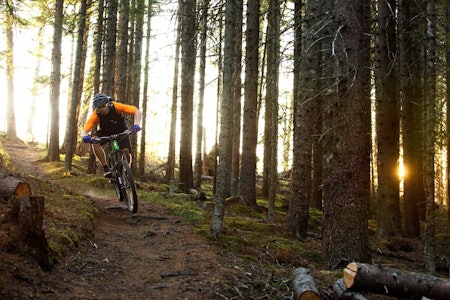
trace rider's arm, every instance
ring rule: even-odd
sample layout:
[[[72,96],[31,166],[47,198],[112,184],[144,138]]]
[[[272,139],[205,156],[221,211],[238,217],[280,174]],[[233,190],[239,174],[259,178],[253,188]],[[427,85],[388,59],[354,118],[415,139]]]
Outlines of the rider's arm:
[[[134,114],[134,125],[140,125],[142,118],[142,112],[140,110],[136,110]]]
[[[118,102],[114,102],[114,106],[116,110],[116,112],[121,113],[129,114],[130,115],[134,115],[134,125],[140,125],[142,117],[142,113],[137,107],[132,105],[128,105]]]
[[[83,137],[89,134],[89,133],[94,126],[100,122],[99,118],[96,112],[94,111],[90,116],[86,122],[80,134],[81,137]]]

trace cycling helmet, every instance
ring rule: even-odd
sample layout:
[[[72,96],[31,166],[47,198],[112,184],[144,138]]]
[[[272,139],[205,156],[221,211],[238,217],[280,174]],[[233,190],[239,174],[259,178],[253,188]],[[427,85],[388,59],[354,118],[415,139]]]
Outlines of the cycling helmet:
[[[97,108],[109,102],[111,98],[111,97],[108,96],[104,94],[99,93],[94,96],[93,104],[94,108]]]

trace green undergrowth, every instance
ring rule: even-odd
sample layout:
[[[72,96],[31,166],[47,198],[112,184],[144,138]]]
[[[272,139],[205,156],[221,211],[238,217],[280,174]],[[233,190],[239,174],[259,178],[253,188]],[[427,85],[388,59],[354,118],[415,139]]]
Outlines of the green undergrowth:
[[[199,234],[205,236],[209,242],[226,251],[237,255],[252,264],[262,264],[266,267],[273,268],[278,273],[287,275],[295,267],[307,267],[323,283],[332,283],[339,272],[328,272],[326,263],[322,255],[321,234],[323,215],[321,211],[316,209],[310,209],[308,236],[307,240],[297,240],[287,229],[287,209],[286,196],[278,195],[275,203],[276,215],[275,223],[268,222],[268,200],[257,198],[257,207],[248,207],[237,199],[231,198],[226,200],[223,229],[219,237],[212,237],[209,233],[209,227],[214,206],[214,201],[211,182],[205,182],[202,187],[207,199],[200,201],[187,194],[176,192],[169,196],[169,186],[165,184],[136,180],[141,205],[159,205],[164,207],[168,213],[180,216],[194,227]],[[105,195],[116,197],[110,185],[101,175],[87,175],[85,169],[86,161],[76,157],[73,162],[73,169],[70,173],[65,171],[63,157],[60,162],[38,161],[39,166],[48,174],[48,179],[37,179],[32,193],[46,197],[46,226],[49,233],[52,251],[59,255],[76,248],[82,239],[87,238],[95,222],[96,210],[90,198],[79,194]],[[442,256],[444,265],[448,257],[448,231],[438,231],[436,237],[437,251],[447,253]],[[372,239],[376,230],[376,224],[372,219],[368,224]],[[385,248],[392,244],[381,242],[377,246]],[[7,161],[7,157],[2,157],[0,151],[0,161]]]

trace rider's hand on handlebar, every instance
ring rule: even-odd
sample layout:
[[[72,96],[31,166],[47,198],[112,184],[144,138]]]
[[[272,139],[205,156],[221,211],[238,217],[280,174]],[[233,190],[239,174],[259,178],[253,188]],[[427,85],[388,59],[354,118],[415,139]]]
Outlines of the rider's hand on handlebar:
[[[138,125],[134,125],[133,128],[133,132],[136,133],[141,130],[141,127]]]
[[[83,136],[83,142],[86,143],[91,143],[91,136]]]

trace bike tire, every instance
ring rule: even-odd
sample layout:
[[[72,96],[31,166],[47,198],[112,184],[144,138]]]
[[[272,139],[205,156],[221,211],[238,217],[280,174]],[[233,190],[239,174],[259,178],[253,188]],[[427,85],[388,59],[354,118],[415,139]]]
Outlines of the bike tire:
[[[128,210],[133,213],[136,213],[138,208],[138,200],[137,191],[132,173],[128,163],[126,159],[123,159],[121,163],[122,165],[120,176],[122,180],[121,187],[121,194],[122,198],[125,203]]]
[[[118,177],[121,175],[115,171],[115,167],[113,162],[112,162],[110,158],[108,162],[109,166],[109,169],[114,171],[113,172],[112,177],[109,181],[113,186],[116,194],[116,196],[119,201],[123,201],[124,200],[122,194],[120,181]],[[118,157],[116,153],[115,160],[118,161]]]
[[[114,178],[114,181],[116,182],[113,183],[115,192],[118,200],[121,201],[123,201],[122,191],[121,190],[121,186],[117,178],[118,177]]]

